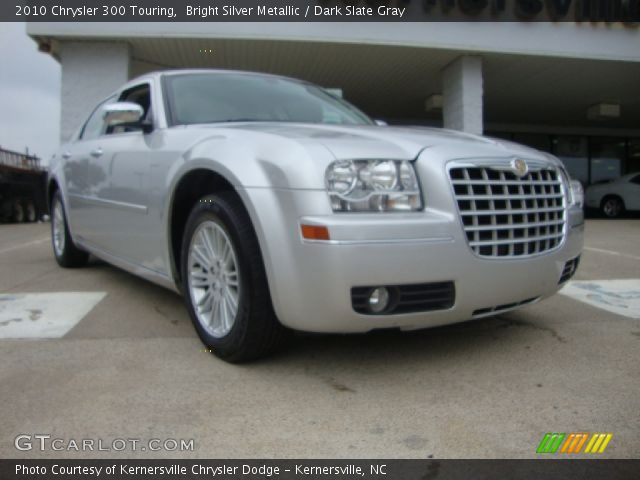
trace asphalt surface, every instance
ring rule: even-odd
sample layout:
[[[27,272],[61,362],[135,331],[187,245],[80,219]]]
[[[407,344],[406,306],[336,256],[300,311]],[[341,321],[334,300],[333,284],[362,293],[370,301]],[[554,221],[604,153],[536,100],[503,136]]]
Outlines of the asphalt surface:
[[[29,225],[0,225],[0,293],[59,292],[104,292],[108,294],[70,331],[60,339],[1,339],[0,348],[0,458],[167,458],[532,458],[545,432],[613,432],[613,439],[602,458],[640,458],[640,321],[616,315],[561,295],[511,314],[413,333],[384,332],[350,336],[300,336],[281,354],[252,364],[237,366],[226,364],[203,350],[179,296],[96,260],[85,269],[61,270],[53,259],[48,238],[48,224]],[[640,219],[616,221],[590,220],[587,224],[586,247],[577,280],[640,278]],[[43,433],[67,440],[124,438],[194,439],[193,452],[138,452],[17,451],[13,445],[16,435]]]

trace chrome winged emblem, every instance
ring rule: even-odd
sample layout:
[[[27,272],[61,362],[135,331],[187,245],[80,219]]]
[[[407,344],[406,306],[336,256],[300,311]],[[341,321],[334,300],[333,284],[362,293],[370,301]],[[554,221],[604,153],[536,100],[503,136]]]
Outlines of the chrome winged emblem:
[[[511,166],[515,175],[519,177],[524,177],[529,172],[529,168],[525,160],[518,158],[516,158],[511,161]]]

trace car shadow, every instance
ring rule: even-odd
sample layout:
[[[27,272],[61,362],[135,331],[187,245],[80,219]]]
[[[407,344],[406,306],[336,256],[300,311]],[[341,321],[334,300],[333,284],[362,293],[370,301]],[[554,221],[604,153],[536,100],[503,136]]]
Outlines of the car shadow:
[[[603,219],[613,221],[627,220],[632,219],[640,220],[640,211],[626,211],[618,217],[614,218],[609,218],[604,215],[600,210],[596,209],[587,208],[585,211],[585,218],[590,219]]]
[[[549,328],[537,323],[526,313],[529,308],[496,316],[426,329],[403,332],[396,329],[377,330],[361,334],[313,334],[294,332],[286,346],[270,356],[241,365],[242,368],[257,368],[296,363],[301,364],[329,364],[355,365],[362,364],[382,366],[390,364],[406,366],[444,357],[455,360],[466,359],[502,344],[517,342],[523,350],[529,350],[533,341],[539,340],[541,332],[551,340],[565,343],[565,339]],[[87,268],[108,276],[111,281],[130,292],[129,301],[140,302],[140,308],[148,307],[149,321],[164,324],[168,321],[193,337],[196,342],[200,342],[180,296],[176,294],[167,295],[167,290],[93,257]],[[137,335],[132,327],[132,336]]]
[[[524,354],[532,349],[532,344],[544,337],[544,341],[566,343],[566,339],[551,328],[533,321],[524,310],[508,313],[497,316],[426,329],[403,332],[398,330],[378,330],[367,333],[342,335],[332,334],[295,334],[285,349],[259,361],[263,366],[295,363],[318,366],[331,365],[347,368],[365,365],[369,368],[387,369],[391,364],[395,368],[409,368],[431,362],[440,363],[444,360],[463,364],[497,349],[513,348],[521,349]]]

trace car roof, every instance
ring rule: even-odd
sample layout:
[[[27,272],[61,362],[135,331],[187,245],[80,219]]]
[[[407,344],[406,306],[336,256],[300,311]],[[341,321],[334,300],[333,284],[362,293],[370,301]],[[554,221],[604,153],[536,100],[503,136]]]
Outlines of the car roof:
[[[202,69],[172,69],[153,71],[134,78],[128,81],[122,89],[145,80],[156,79],[166,76],[170,76],[190,74],[235,74],[254,75],[258,76],[283,79],[303,83],[307,83],[301,80],[284,76],[260,72],[236,70],[224,69]]]

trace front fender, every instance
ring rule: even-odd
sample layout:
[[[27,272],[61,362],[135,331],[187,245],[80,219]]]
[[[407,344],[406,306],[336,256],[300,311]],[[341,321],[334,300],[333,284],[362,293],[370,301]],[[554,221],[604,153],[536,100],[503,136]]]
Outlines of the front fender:
[[[239,131],[232,129],[221,129],[221,131],[196,141],[182,154],[180,162],[176,162],[167,177],[175,179],[196,168],[206,168],[216,172],[228,179],[233,185],[245,188],[324,189],[324,174],[326,168],[335,158],[326,147],[319,143],[298,141],[260,132]]]

